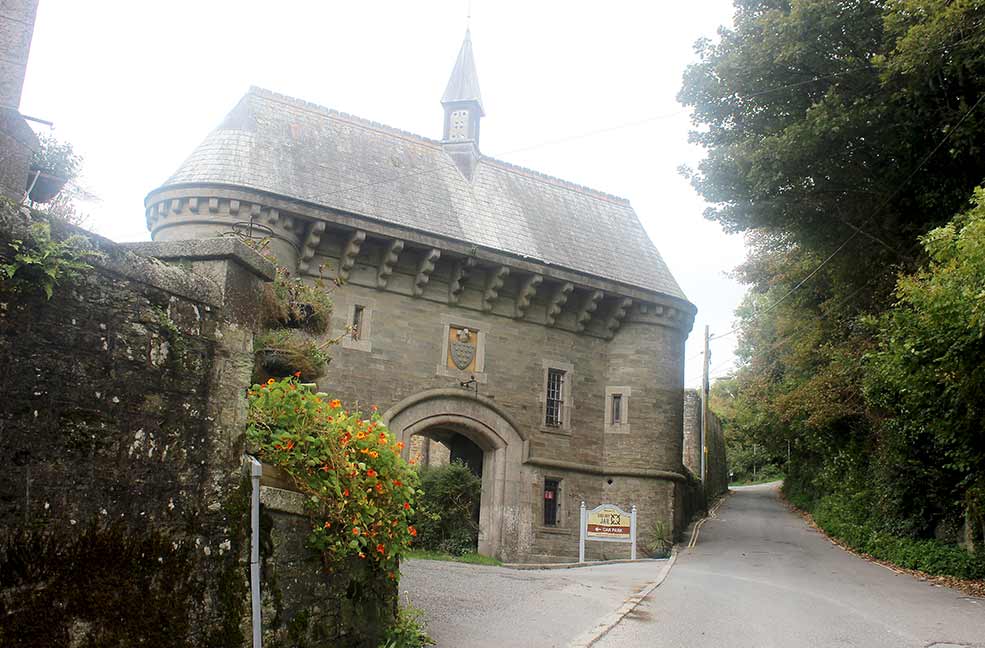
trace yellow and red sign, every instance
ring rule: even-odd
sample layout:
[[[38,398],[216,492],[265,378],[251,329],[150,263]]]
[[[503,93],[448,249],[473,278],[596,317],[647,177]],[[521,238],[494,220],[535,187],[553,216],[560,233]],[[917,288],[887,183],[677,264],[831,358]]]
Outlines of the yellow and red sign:
[[[631,535],[631,516],[615,507],[596,508],[588,512],[586,527],[586,537],[629,539]]]

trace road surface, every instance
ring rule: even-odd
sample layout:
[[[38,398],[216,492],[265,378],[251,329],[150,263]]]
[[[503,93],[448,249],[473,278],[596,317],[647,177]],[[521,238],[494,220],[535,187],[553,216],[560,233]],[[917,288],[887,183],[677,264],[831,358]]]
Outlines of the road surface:
[[[808,526],[779,501],[776,484],[735,489],[717,515],[702,526],[694,551],[682,550],[667,580],[596,644],[596,648],[675,647],[699,648],[836,647],[892,648],[970,646],[985,647],[985,600],[965,597],[961,592],[929,584],[861,559],[836,546]]]
[[[695,549],[682,548],[668,577],[629,614],[591,645],[595,648],[910,648],[985,647],[985,602],[857,558],[829,542],[779,501],[775,484],[735,489],[715,517],[702,526]],[[593,629],[659,576],[666,562],[656,561],[561,570],[529,571],[410,559],[402,567],[401,600],[424,610],[429,632],[441,648],[565,648],[593,633]]]
[[[400,594],[401,604],[408,602],[425,612],[428,632],[440,648],[564,648],[577,637],[591,631],[599,620],[617,610],[627,598],[655,579],[667,561],[616,564],[570,569],[532,571],[425,560],[405,560],[401,567]]]

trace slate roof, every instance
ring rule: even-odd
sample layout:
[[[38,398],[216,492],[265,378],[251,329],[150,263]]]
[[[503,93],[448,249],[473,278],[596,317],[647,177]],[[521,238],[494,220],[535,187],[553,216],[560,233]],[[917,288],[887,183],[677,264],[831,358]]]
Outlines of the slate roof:
[[[190,184],[218,184],[245,187],[303,201],[558,266],[687,300],[626,200],[566,182],[487,157],[479,160],[471,183],[462,175],[438,142],[258,88],[253,88],[164,184],[161,189]]]

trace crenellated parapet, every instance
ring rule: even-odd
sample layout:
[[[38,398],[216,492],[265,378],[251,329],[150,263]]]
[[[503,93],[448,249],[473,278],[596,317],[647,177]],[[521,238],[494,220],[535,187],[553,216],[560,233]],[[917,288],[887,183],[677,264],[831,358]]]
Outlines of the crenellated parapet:
[[[668,327],[688,334],[693,323],[695,307],[682,299],[493,250],[479,248],[464,241],[442,238],[281,197],[230,187],[170,187],[154,191],[146,198],[146,219],[154,240],[177,240],[239,235],[269,239],[269,249],[280,263],[304,275],[317,276],[327,267],[341,284],[349,283],[551,327],[603,339],[614,339],[626,321]]]

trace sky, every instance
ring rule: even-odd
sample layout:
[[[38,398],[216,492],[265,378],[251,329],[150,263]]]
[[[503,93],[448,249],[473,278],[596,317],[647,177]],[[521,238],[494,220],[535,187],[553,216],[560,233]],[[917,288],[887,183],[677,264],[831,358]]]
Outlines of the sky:
[[[704,153],[687,141],[689,114],[676,100],[685,67],[696,60],[693,42],[732,22],[731,0],[693,0],[686,2],[510,0],[320,1],[176,0],[138,3],[131,0],[40,0],[20,112],[54,122],[54,130],[37,129],[71,143],[85,159],[81,185],[99,200],[82,205],[89,229],[118,241],[148,240],[143,205],[145,195],[164,181],[233,107],[252,84],[440,140],[443,111],[439,102],[466,29],[470,26],[486,116],[482,124],[482,153],[629,199],[650,236],[698,312],[686,349],[686,386],[696,387],[700,382],[704,326],[719,334],[729,331],[744,288],[726,275],[745,257],[741,236],[728,235],[702,215],[706,206],[677,171],[682,164],[695,165]],[[732,368],[734,335],[712,342],[712,376],[724,375]]]

